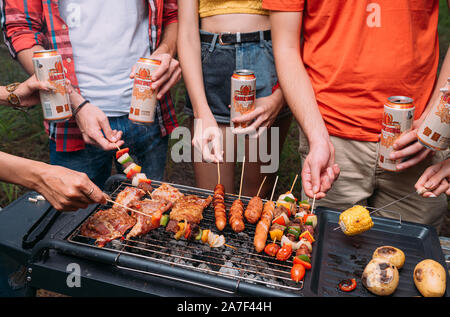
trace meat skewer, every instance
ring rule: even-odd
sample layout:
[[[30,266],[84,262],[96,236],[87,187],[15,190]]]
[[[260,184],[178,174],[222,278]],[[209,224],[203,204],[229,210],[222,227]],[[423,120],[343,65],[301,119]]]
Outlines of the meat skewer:
[[[241,194],[243,177],[245,164],[245,157],[244,155],[243,162],[241,176],[240,186],[238,199],[235,200],[232,205],[229,212],[229,223],[233,231],[237,233],[242,232],[245,228],[243,213],[244,211],[244,206],[241,200],[240,201]]]
[[[225,228],[227,222],[226,213],[226,207],[224,201],[225,194],[225,190],[224,186],[220,183],[220,170],[219,163],[217,163],[218,175],[218,184],[215,186],[213,200],[213,204],[215,215],[215,223],[218,230],[221,231]]]
[[[254,243],[255,249],[259,254],[265,247],[265,246],[269,229],[272,223],[274,208],[275,210],[275,203],[272,201],[277,182],[278,178],[277,175],[274,185],[270,199],[264,206],[260,221],[258,223],[255,230]]]
[[[119,206],[133,212],[140,214],[144,216],[149,216],[149,215],[145,213],[129,207],[114,201],[109,199],[106,199],[107,202],[110,202]]]
[[[259,194],[266,179],[266,176],[265,176],[260,186],[256,196],[252,198],[249,202],[245,211],[244,215],[246,219],[249,223],[254,224],[260,219],[263,209],[263,203],[260,197],[259,198]]]

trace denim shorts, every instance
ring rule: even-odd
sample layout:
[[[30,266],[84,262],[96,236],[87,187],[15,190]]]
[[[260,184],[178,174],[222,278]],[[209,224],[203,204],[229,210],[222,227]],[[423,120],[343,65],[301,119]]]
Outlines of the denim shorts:
[[[130,153],[136,164],[142,166],[142,173],[145,173],[148,178],[156,180],[162,180],[166,163],[168,147],[168,136],[162,137],[158,123],[146,126],[133,124],[128,118],[128,114],[124,116],[114,117],[108,118],[112,130],[123,131],[122,139],[125,143],[121,148],[130,147]],[[93,182],[102,189],[107,179],[111,174],[112,164],[114,160],[117,171],[122,172],[122,168],[115,158],[115,151],[105,151],[95,146],[87,144],[84,150],[72,152],[56,152],[56,142],[50,140],[50,161],[52,165],[59,165],[77,171],[86,173]]]
[[[208,104],[217,122],[224,124],[230,124],[230,119],[231,77],[236,69],[248,69],[254,71],[256,78],[256,98],[265,97],[271,95],[273,86],[276,84],[277,80],[271,41],[262,39],[257,42],[249,42],[230,45],[221,45],[218,41],[218,33],[210,43],[202,42],[201,47],[202,70],[205,92]],[[187,94],[184,112],[190,116],[193,116],[193,110],[191,102]],[[289,108],[285,107],[279,112],[279,118],[290,114]],[[200,34],[213,34],[202,30],[201,29]]]

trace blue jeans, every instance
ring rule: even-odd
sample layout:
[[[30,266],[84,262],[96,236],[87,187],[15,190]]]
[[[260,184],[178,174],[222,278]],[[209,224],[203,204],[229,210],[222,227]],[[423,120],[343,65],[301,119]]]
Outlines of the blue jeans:
[[[109,117],[109,122],[112,130],[119,130],[124,132],[122,138],[125,143],[122,148],[129,147],[130,151],[129,153],[137,164],[142,167],[142,173],[146,174],[148,178],[156,180],[163,180],[168,148],[168,136],[162,137],[158,123],[147,126],[134,124],[128,119],[128,115],[117,117]],[[115,151],[105,151],[97,147],[87,144],[84,150],[72,152],[56,152],[56,142],[50,140],[50,161],[52,165],[59,165],[77,171],[86,173],[93,182],[102,189],[107,179],[111,174],[112,166],[114,160],[117,171],[124,172],[121,166],[115,159]]]
[[[272,89],[277,81],[277,76],[275,67],[271,41],[262,39],[257,42],[242,43],[231,45],[221,45],[215,36],[211,43],[201,42],[201,50],[203,81],[207,100],[212,113],[217,122],[223,124],[230,124],[230,108],[229,108],[231,96],[231,77],[236,69],[248,69],[253,71],[256,77],[256,97],[259,98],[268,96],[272,94]],[[188,116],[193,116],[193,108],[188,94],[184,111]],[[279,118],[292,114],[286,105],[279,113]],[[205,31],[200,30],[201,34],[213,34]]]

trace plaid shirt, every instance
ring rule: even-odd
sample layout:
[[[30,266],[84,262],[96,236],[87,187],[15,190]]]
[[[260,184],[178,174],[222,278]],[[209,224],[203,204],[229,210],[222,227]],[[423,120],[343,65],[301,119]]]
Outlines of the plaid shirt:
[[[40,45],[48,49],[52,48],[57,50],[62,57],[64,66],[67,71],[67,76],[75,89],[79,90],[73,59],[73,53],[70,41],[68,27],[59,14],[58,0],[0,0],[1,22],[5,43],[8,47],[12,56],[16,58],[19,51],[29,49],[36,45]],[[149,9],[149,37],[151,53],[157,48],[161,40],[163,27],[177,21],[177,7],[176,0],[147,0]],[[45,124],[49,137],[56,142],[56,151],[75,151],[83,149],[85,145],[80,131],[75,120],[73,119],[66,122]],[[161,129],[162,136],[170,134],[178,125],[172,100],[168,92],[161,100],[157,109],[157,119]]]

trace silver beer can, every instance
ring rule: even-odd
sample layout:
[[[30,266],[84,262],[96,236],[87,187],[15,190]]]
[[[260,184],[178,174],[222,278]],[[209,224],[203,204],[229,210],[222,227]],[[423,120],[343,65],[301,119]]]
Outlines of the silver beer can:
[[[378,164],[380,168],[390,171],[397,171],[396,165],[402,162],[400,160],[393,160],[389,159],[390,154],[394,151],[393,146],[398,137],[399,137],[404,133],[411,130],[414,118],[415,107],[413,104],[413,99],[405,96],[393,96],[388,98],[387,102],[384,105],[384,111],[382,123],[381,136],[379,146]]]
[[[245,70],[235,70],[231,78],[231,96],[230,123],[232,128],[244,128],[248,126],[249,123],[233,124],[232,120],[237,117],[249,112],[253,111],[255,109],[256,91],[256,78],[253,71],[243,69]]]
[[[72,117],[72,111],[69,98],[66,87],[66,80],[61,55],[55,50],[45,50],[41,51],[34,51],[32,60],[36,76],[39,81],[47,81],[55,87],[56,91],[52,92],[42,91],[39,92],[43,113],[44,120],[55,122],[63,122]]]

